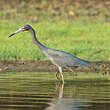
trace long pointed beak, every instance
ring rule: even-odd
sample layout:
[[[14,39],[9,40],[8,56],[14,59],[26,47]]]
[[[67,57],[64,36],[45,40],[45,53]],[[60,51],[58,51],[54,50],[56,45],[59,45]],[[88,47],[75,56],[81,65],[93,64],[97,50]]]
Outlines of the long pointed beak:
[[[21,28],[15,32],[8,37],[8,38],[18,33],[23,32],[22,28]]]

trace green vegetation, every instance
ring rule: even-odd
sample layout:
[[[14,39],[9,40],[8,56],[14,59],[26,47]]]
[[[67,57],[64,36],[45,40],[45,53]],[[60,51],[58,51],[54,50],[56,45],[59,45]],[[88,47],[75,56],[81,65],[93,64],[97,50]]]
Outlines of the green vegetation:
[[[105,21],[110,21],[110,11],[109,13],[110,8],[110,4],[108,0],[72,0],[0,0],[0,16],[1,20],[3,19],[7,20],[20,21],[18,20],[22,21],[26,20],[29,21],[34,22],[34,23],[43,21],[44,19],[48,21],[49,20],[53,21],[54,20],[58,20],[56,21],[62,20],[60,21],[67,19],[65,20],[74,21],[75,19],[85,21],[94,21],[98,20]]]
[[[78,22],[66,22],[62,21],[58,22],[59,21],[53,22],[48,21],[50,22],[43,21],[45,22],[34,23],[30,23],[33,27],[36,30],[39,41],[48,47],[56,49],[63,50],[81,58],[86,59],[92,61],[104,60],[105,61],[109,60],[110,56],[109,51],[110,53],[110,24],[108,23],[101,22],[95,23],[95,22],[90,23]],[[48,58],[40,51],[32,41],[31,36],[29,32],[26,32],[20,33],[10,38],[7,37],[14,32],[19,28],[25,24],[27,23],[23,22],[25,23],[13,23],[12,21],[8,22],[4,21],[6,22],[1,22],[0,27],[0,60],[43,60]]]
[[[1,4],[0,13],[0,19],[1,17],[0,26],[0,60],[43,60],[47,59],[44,54],[40,51],[32,41],[29,33],[27,32],[22,33],[18,34],[12,38],[9,39],[8,36],[22,26],[26,24],[29,24],[33,26],[33,27],[37,32],[37,34],[39,41],[48,47],[66,51],[74,55],[87,60],[93,61],[97,61],[101,60],[106,61],[110,59],[110,53],[109,55],[110,47],[110,42],[109,44],[110,36],[110,26],[108,22],[110,17],[109,8],[109,2],[103,1],[98,0],[98,1],[95,0],[91,1],[87,0],[86,4],[85,5],[85,1],[76,1],[78,0],[73,1],[51,0],[53,1],[47,0],[34,0],[30,1],[22,0],[15,1],[7,0],[7,2],[3,0],[0,0],[0,6]]]

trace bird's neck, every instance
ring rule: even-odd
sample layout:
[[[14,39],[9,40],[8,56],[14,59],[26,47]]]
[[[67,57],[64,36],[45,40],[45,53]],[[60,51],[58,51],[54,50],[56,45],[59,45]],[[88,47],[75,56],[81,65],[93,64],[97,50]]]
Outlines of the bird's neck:
[[[30,29],[32,30],[29,30],[32,36],[32,39],[35,44],[41,49],[45,48],[45,46],[38,41],[36,35],[35,31],[33,30],[35,29]]]

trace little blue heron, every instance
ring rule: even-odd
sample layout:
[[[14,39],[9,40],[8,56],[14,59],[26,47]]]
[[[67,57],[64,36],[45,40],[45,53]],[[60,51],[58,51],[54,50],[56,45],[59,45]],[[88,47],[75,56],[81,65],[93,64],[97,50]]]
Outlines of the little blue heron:
[[[60,79],[63,84],[64,82],[63,74],[64,70],[64,69],[68,69],[72,71],[72,67],[73,68],[83,65],[90,67],[91,67],[91,64],[89,62],[82,59],[76,57],[66,52],[62,51],[49,48],[40,43],[36,37],[36,34],[34,29],[29,25],[24,25],[24,26],[9,36],[10,37],[20,32],[27,31],[29,31],[31,33],[33,42],[41,49],[39,50],[42,50],[45,55],[50,59],[53,64],[57,66],[59,71],[56,72],[56,76],[59,81]]]

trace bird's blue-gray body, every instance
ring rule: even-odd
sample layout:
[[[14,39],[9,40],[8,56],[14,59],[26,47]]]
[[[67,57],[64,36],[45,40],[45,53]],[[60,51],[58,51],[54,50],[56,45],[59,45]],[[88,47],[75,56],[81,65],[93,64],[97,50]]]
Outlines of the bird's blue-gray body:
[[[44,48],[43,51],[46,56],[50,59],[52,63],[56,65],[58,67],[59,66],[63,68],[68,68],[71,67],[69,68],[76,67],[83,65],[90,67],[91,65],[89,62],[76,57],[66,52],[53,49],[49,48]]]

